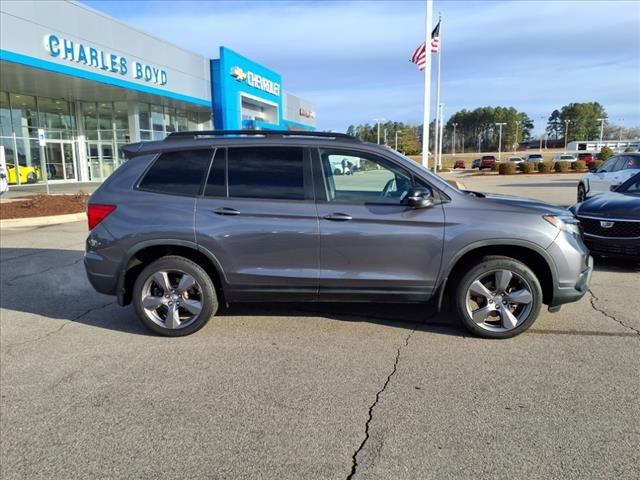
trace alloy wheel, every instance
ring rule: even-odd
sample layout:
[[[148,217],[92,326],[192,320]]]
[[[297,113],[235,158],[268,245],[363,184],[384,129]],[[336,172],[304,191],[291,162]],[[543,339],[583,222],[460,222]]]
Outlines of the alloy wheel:
[[[152,321],[161,327],[174,330],[185,328],[195,322],[203,308],[202,289],[198,282],[191,275],[179,270],[160,270],[151,275],[144,283],[141,294],[141,302],[145,315]]]
[[[481,274],[471,283],[466,294],[466,305],[467,311],[471,318],[479,327],[492,332],[506,332],[514,329],[523,323],[531,312],[533,305],[533,289],[525,279],[517,273],[510,270],[501,269]]]

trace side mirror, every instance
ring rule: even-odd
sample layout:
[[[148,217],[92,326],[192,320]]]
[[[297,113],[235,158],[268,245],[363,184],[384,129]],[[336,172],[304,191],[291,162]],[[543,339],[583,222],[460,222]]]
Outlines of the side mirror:
[[[432,207],[433,203],[432,193],[429,189],[422,187],[416,188],[411,188],[407,195],[407,202],[408,206],[415,209]]]

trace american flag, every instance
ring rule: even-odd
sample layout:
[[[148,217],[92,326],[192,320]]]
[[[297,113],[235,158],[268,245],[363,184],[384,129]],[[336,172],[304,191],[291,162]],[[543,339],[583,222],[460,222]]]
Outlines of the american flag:
[[[424,70],[426,66],[426,47],[424,42],[418,46],[413,53],[410,60],[412,63],[417,64],[420,71]],[[431,53],[438,53],[440,50],[440,37],[439,35],[440,23],[439,21],[432,33],[431,38],[431,46],[430,44]]]

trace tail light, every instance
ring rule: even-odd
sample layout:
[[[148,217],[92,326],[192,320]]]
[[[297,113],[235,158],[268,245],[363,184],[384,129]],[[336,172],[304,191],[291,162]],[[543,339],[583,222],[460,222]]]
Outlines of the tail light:
[[[87,208],[88,226],[90,231],[101,222],[110,214],[116,209],[116,205],[102,204],[89,204]]]

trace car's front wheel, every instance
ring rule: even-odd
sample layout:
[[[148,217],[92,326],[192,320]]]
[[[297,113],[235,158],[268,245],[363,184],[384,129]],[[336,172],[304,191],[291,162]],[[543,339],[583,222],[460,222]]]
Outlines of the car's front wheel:
[[[518,335],[530,327],[536,319],[540,311],[542,303],[542,290],[536,275],[523,263],[512,258],[499,256],[487,256],[482,259],[458,279],[455,294],[456,309],[463,324],[472,333],[485,338],[508,338]]]
[[[156,333],[166,336],[182,336],[190,334],[202,328],[216,312],[218,308],[218,300],[212,280],[205,270],[189,259],[178,256],[166,256],[148,265],[137,278],[133,290],[133,301],[137,314],[144,325]]]
[[[577,190],[577,202],[582,202],[586,200],[586,192],[585,187],[582,183],[578,185]]]

